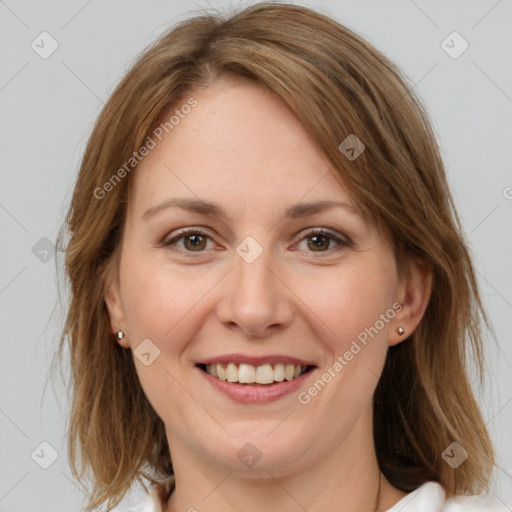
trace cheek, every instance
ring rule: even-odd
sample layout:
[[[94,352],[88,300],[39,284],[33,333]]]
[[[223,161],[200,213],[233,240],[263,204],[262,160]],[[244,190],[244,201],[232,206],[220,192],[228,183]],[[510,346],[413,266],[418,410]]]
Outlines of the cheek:
[[[317,324],[323,324],[323,331],[322,338],[326,340],[332,340],[329,344],[336,353],[343,351],[363,332],[378,322],[381,314],[385,315],[392,305],[394,285],[393,272],[383,270],[380,264],[375,262],[363,264],[344,265],[324,273],[318,273],[314,276],[303,274],[297,285],[297,295],[301,298],[305,305],[317,318]],[[383,327],[381,335],[385,337],[387,330],[387,324]],[[382,327],[380,321],[378,326]]]
[[[196,272],[193,267],[180,269],[171,265],[133,259],[126,260],[121,276],[125,297],[125,310],[131,335],[131,348],[136,351],[142,340],[149,339],[158,347],[159,355],[148,365],[143,364],[134,353],[134,361],[138,377],[147,398],[159,416],[167,421],[175,410],[191,410],[197,405],[183,389],[186,367],[181,365],[191,340],[196,338],[204,323],[206,298],[219,280],[215,272]]]
[[[140,339],[148,338],[154,340],[160,348],[172,349],[178,347],[181,339],[192,338],[194,327],[199,322],[190,320],[201,311],[201,302],[214,287],[219,280],[218,272],[204,272],[194,271],[194,267],[190,266],[185,268],[163,264],[151,265],[151,262],[138,262],[134,260],[126,262],[123,284],[126,296],[125,307],[126,315],[133,335]]]

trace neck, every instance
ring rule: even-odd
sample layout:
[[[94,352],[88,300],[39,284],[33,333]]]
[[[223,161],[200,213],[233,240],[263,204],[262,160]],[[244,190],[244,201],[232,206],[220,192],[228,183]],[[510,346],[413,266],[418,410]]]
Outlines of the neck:
[[[380,472],[372,442],[357,442],[349,436],[344,443],[324,454],[316,454],[315,465],[301,460],[312,456],[305,451],[288,467],[253,467],[250,475],[239,473],[231,467],[221,467],[208,461],[203,453],[197,453],[172,439],[169,440],[176,480],[175,489],[164,507],[162,512],[183,512],[206,509],[212,512],[233,512],[241,510],[248,512],[258,512],[265,509],[283,512],[295,512],[300,509],[312,512],[339,509],[341,504],[344,512],[377,511],[386,510],[406,495],[391,486]]]

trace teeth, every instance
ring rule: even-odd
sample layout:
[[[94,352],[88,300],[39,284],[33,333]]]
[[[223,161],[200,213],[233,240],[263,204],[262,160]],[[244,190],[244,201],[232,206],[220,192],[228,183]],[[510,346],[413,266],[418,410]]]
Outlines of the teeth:
[[[294,365],[287,364],[285,367],[285,379],[289,381],[293,379],[294,377],[295,369]]]
[[[233,363],[229,363],[227,366],[226,371],[226,375],[228,383],[229,382],[238,382],[238,367],[237,365]]]
[[[218,364],[219,365],[215,364],[217,365],[207,365],[207,370],[209,374],[215,376],[211,368],[214,366],[216,367],[216,370],[218,374],[218,378],[222,380],[227,380],[226,374],[226,370],[222,365]]]
[[[252,383],[256,382],[256,371],[254,366],[246,364],[240,364],[239,366],[238,373],[239,379],[238,379],[240,383]],[[213,371],[211,375],[214,375],[214,368],[220,365],[211,365]]]
[[[280,363],[279,363],[274,366],[274,380],[279,382],[283,381],[285,377],[285,373],[284,364]]]
[[[274,380],[274,374],[272,366],[268,364],[256,367],[256,382],[262,384],[271,384]]]
[[[306,366],[278,363],[274,365],[266,364],[256,367],[252,365],[243,363],[239,365],[230,362],[226,365],[222,364],[214,364],[206,365],[206,370],[209,374],[222,380],[226,380],[233,383],[247,383],[270,384],[274,382],[290,381],[298,377],[306,370]]]

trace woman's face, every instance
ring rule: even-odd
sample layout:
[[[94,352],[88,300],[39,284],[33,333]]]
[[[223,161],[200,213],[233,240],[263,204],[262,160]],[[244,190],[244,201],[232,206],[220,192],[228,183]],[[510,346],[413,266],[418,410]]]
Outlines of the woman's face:
[[[372,449],[372,396],[382,369],[389,345],[401,341],[395,329],[414,327],[400,322],[399,304],[404,298],[392,249],[360,213],[297,119],[277,97],[252,85],[217,82],[204,92],[193,94],[198,104],[155,146],[136,169],[125,228],[117,279],[106,293],[113,330],[124,329],[128,336],[119,343],[132,349],[138,376],[148,399],[165,424],[172,455],[183,454],[229,471],[270,471],[275,477],[341,452],[346,457]],[[222,364],[207,367],[218,377],[207,374],[204,365],[213,361]],[[288,381],[306,366],[311,369],[299,378]],[[262,383],[228,382],[240,379],[250,381],[256,378]]]

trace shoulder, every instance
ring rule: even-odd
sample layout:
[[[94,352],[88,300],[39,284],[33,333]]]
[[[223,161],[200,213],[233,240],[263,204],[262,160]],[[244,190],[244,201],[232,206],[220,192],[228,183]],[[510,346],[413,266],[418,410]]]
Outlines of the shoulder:
[[[174,485],[174,477],[170,477],[159,481],[150,486],[150,490],[145,500],[141,503],[135,506],[128,508],[116,509],[118,508],[113,509],[112,512],[162,512],[162,507],[166,499]]]
[[[478,496],[473,496],[459,495],[446,499],[445,492],[441,485],[436,482],[427,482],[414,491],[410,493],[386,512],[489,512],[508,512],[509,510],[505,505],[496,500],[491,499]]]
[[[445,507],[442,511],[447,512],[484,512],[482,511],[491,512],[508,512],[510,509],[502,503],[494,499],[479,497],[481,496],[461,496],[447,500]]]
[[[427,482],[414,491],[410,493],[392,507],[384,512],[509,512],[510,509],[499,501],[479,496],[470,496],[460,495],[446,499],[444,490],[438,482]],[[161,512],[165,498],[175,483],[172,477],[151,486],[150,492],[144,502],[134,507],[120,510],[116,509],[112,512]]]

